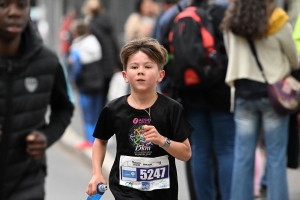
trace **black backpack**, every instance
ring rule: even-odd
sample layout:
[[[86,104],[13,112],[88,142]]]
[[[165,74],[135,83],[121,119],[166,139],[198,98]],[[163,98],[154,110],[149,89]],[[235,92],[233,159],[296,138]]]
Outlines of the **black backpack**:
[[[212,18],[210,13],[214,7],[210,6],[205,9],[201,7],[188,7],[176,16],[173,22],[172,28],[169,34],[169,49],[173,56],[172,60],[171,69],[169,69],[167,75],[170,77],[171,87],[176,90],[180,90],[196,92],[202,89],[206,89],[212,86],[216,83],[224,80],[226,70],[224,70],[222,56],[219,55],[218,48],[219,44],[216,44],[214,27]]]

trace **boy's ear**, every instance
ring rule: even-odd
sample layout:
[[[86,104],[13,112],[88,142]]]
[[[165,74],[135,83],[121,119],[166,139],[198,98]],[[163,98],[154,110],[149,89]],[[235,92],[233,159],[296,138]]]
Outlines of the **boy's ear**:
[[[130,82],[128,81],[126,71],[122,71],[122,75],[126,83]]]
[[[163,79],[165,75],[165,70],[160,70],[159,76],[157,82],[161,82]]]

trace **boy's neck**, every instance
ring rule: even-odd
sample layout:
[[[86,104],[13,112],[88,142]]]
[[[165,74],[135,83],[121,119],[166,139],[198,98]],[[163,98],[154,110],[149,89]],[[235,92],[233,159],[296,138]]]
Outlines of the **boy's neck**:
[[[128,98],[128,103],[133,107],[137,109],[145,109],[150,107],[154,104],[158,97],[158,95],[156,91],[155,92],[155,93],[147,95],[143,95],[131,94]]]

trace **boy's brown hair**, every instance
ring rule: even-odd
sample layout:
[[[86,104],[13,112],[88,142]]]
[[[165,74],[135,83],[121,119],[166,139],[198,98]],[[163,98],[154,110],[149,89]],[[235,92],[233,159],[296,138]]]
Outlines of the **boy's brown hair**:
[[[123,70],[127,70],[127,66],[128,58],[132,55],[140,51],[144,53],[152,60],[157,64],[159,69],[162,70],[167,60],[167,50],[161,45],[159,43],[156,39],[148,37],[144,37],[136,39],[135,39],[125,44],[121,50],[120,56],[122,64],[123,64]]]

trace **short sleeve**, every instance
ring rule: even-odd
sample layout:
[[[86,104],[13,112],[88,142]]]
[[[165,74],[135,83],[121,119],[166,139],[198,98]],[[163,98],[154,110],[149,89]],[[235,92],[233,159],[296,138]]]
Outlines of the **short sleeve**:
[[[175,141],[182,142],[186,140],[191,134],[194,130],[193,126],[191,125],[186,116],[185,111],[182,105],[178,103],[179,104],[174,105],[174,108],[172,108],[171,115],[171,120],[172,130],[174,133],[174,138],[169,138],[172,139]]]
[[[110,139],[110,137],[112,137],[114,133],[113,126],[110,125],[113,123],[112,113],[110,112],[108,107],[104,107],[98,119],[93,135],[94,137],[99,139],[106,140]]]

